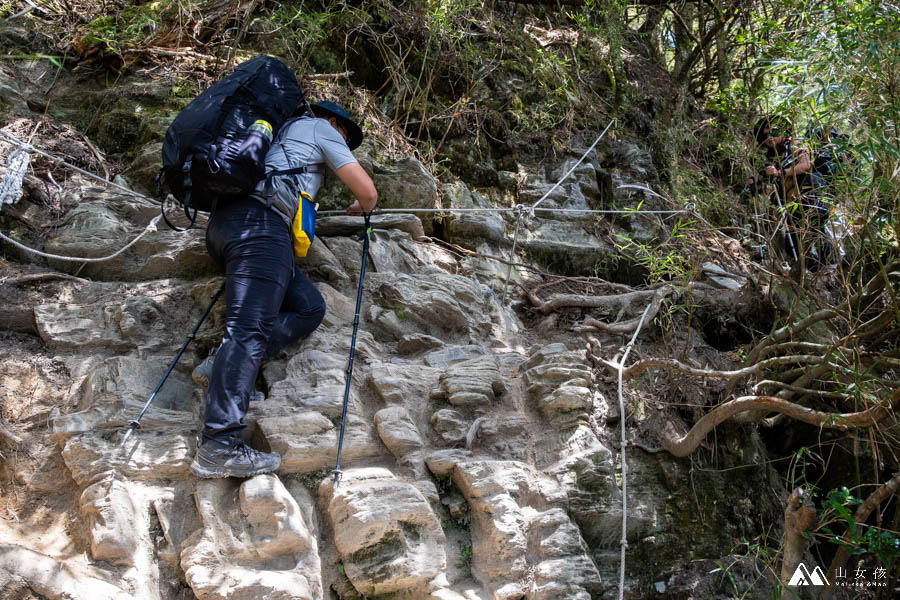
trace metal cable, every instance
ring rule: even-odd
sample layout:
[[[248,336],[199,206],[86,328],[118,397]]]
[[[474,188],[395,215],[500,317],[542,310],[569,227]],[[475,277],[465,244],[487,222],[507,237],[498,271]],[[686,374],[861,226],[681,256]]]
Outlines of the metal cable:
[[[621,444],[620,445],[622,488],[622,519],[620,545],[620,562],[618,596],[619,600],[624,600],[625,563],[627,546],[627,477],[626,446],[627,442],[626,425],[626,418],[624,406],[623,387],[623,370],[628,356],[642,328],[647,315],[653,305],[652,301],[646,308],[630,341],[627,345],[621,360],[616,365],[618,376],[618,396]]]
[[[558,188],[561,183],[571,175],[574,171],[584,160],[587,156],[596,146],[613,124],[615,123],[616,119],[613,119],[583,155],[555,185],[536,202],[532,206],[530,210],[532,216],[537,206],[542,202],[554,191]]]
[[[143,232],[122,248],[109,256],[98,258],[83,258],[57,255],[43,252],[29,247],[19,242],[0,232],[0,238],[22,250],[43,257],[62,261],[84,263],[95,263],[110,260],[120,255],[144,237],[147,233],[158,230],[156,226],[162,215],[157,215],[146,227]]]
[[[378,208],[373,211],[373,217],[380,214],[453,213],[502,213],[515,212],[517,208],[498,207],[496,208]],[[677,210],[643,210],[638,208],[632,209],[605,210],[601,209],[575,209],[553,208],[536,208],[533,212],[586,214],[617,214],[621,215],[642,214],[682,214],[690,211],[686,208]],[[316,212],[319,216],[340,215],[347,215],[344,210],[324,210]],[[532,212],[530,206],[526,212]]]
[[[525,208],[522,204],[515,207],[517,217],[512,248],[510,252],[508,268],[501,298],[501,305],[505,304],[506,300],[508,284],[511,276],[513,261],[517,244],[519,230],[521,221]]]
[[[1,135],[29,153],[36,153],[52,161],[67,167],[85,176],[101,182],[108,186],[119,190],[132,196],[144,199],[159,205],[159,200],[145,195],[113,182],[109,181],[102,177],[71,164],[62,159],[49,154],[38,149],[8,133],[0,130]]]
[[[13,152],[9,159],[10,167],[0,184],[0,196],[3,202],[7,202],[7,193],[18,195],[28,162],[28,154],[36,153],[84,175],[102,182],[108,186],[116,188],[131,195],[158,203],[156,200],[112,182],[69,163],[59,158],[39,150],[0,129],[0,135],[8,139],[18,146],[20,150]],[[23,251],[46,258],[68,262],[89,263],[94,263],[106,261],[116,258],[135,244],[148,233],[157,230],[157,224],[162,214],[152,220],[139,235],[119,250],[109,256],[97,258],[85,258],[57,255],[40,251],[29,247],[1,232],[0,238]],[[9,183],[6,182],[9,176],[13,176]],[[18,158],[22,154],[25,160]]]

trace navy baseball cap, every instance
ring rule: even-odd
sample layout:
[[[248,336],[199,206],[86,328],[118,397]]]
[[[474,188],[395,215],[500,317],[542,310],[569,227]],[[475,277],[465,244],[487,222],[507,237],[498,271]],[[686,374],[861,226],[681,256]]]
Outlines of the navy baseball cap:
[[[361,143],[363,139],[363,133],[361,129],[349,116],[346,110],[337,104],[329,101],[322,101],[311,105],[311,108],[317,116],[335,116],[341,124],[346,130],[348,137],[347,143],[350,150],[356,149]]]

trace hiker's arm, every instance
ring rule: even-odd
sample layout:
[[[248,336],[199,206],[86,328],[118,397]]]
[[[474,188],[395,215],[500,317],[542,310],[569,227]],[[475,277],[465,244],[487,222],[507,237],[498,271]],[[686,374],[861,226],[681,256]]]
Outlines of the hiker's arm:
[[[348,187],[357,200],[347,209],[347,213],[353,215],[359,215],[363,213],[370,213],[374,208],[377,202],[378,194],[373,182],[369,176],[358,162],[354,162],[345,165],[337,169],[336,173],[340,180]]]
[[[766,167],[766,173],[769,175],[780,175],[787,177],[797,176],[810,171],[812,165],[811,164],[808,153],[802,151],[798,156],[796,161],[793,166],[787,168],[782,172],[776,167],[772,165]]]
[[[808,154],[804,152],[798,158],[797,162],[791,167],[785,169],[783,174],[787,177],[799,175],[807,172],[811,170],[811,163]]]

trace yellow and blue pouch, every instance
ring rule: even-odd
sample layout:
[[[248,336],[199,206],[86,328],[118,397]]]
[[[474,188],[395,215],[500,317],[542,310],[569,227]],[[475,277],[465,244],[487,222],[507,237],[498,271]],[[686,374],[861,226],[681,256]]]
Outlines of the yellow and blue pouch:
[[[300,257],[305,257],[314,239],[315,225],[318,206],[312,202],[311,196],[307,192],[303,191],[299,193],[298,202],[298,207],[292,223],[292,243],[295,256]]]

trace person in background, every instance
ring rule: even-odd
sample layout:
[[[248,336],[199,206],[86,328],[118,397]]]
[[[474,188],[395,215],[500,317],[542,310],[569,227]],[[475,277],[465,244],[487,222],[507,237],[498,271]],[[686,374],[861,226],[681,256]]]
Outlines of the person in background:
[[[814,169],[809,150],[795,144],[790,124],[764,116],[755,124],[754,133],[758,145],[765,150],[767,163],[764,173],[775,185],[776,200],[783,206],[791,226],[788,232],[788,243],[794,248],[799,258],[802,248],[806,246],[807,270],[815,271],[832,260],[832,247],[825,233],[825,226],[829,217],[828,207],[819,197],[819,191],[824,185],[824,180]],[[803,244],[804,238],[799,236],[805,223],[814,235],[813,241],[818,245],[818,253],[813,253],[813,243]]]

